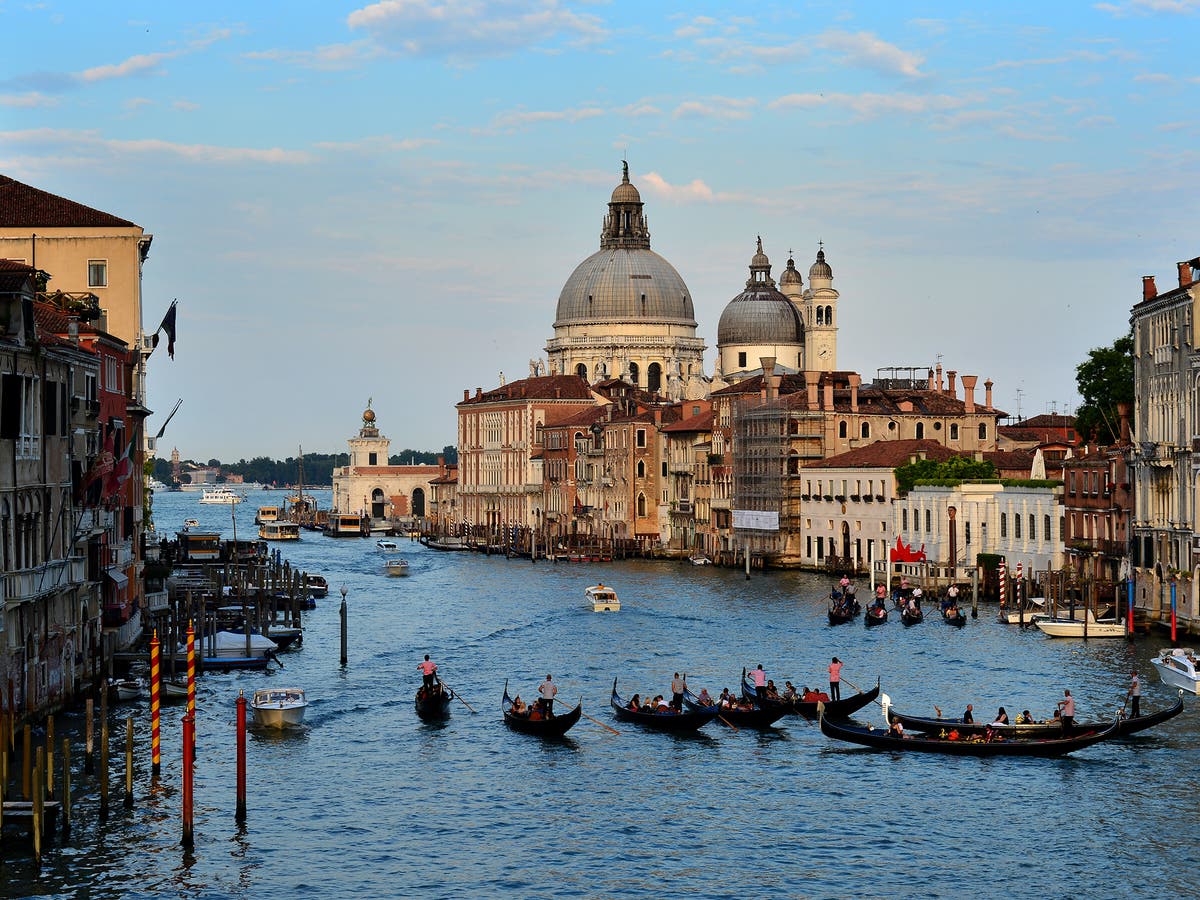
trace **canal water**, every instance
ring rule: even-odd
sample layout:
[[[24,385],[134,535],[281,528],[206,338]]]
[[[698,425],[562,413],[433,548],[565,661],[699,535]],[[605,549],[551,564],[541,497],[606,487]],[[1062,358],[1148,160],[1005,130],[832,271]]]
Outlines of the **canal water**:
[[[83,774],[77,741],[75,829],[48,847],[40,875],[11,826],[0,854],[0,896],[111,897],[728,897],[1194,896],[1198,772],[1196,697],[1178,718],[1136,739],[1096,746],[1059,761],[896,756],[832,742],[799,717],[763,733],[712,726],[691,737],[651,733],[614,721],[607,703],[614,676],[623,694],[668,693],[672,673],[686,671],[693,688],[736,688],[742,668],[761,663],[776,683],[822,685],[832,655],[845,661],[844,678],[865,689],[878,679],[899,708],[930,715],[935,702],[949,714],[973,703],[980,719],[1004,707],[1048,715],[1066,687],[1079,699],[1079,718],[1109,717],[1121,706],[1132,666],[1143,672],[1144,708],[1157,709],[1173,699],[1148,662],[1164,640],[1062,642],[994,623],[992,606],[960,631],[932,620],[907,630],[895,621],[877,629],[825,623],[826,578],[800,573],[743,573],[671,562],[558,564],[435,551],[400,540],[411,574],[389,579],[374,540],[332,539],[306,532],[298,544],[278,545],[297,567],[326,575],[332,590],[305,618],[304,646],[281,655],[283,670],[207,676],[200,682],[194,854],[180,850],[180,707],[163,708],[163,777],[149,781],[149,702],[117,705],[111,720],[134,716],[140,737],[133,811],[121,807],[123,727],[113,729],[113,811],[99,823],[95,780]],[[306,689],[311,703],[304,728],[285,734],[250,734],[249,813],[245,828],[235,825],[235,700],[239,691],[294,685]],[[585,712],[621,731],[617,736],[584,719],[563,742],[547,743],[505,730],[498,707],[503,686],[530,698],[547,671],[560,686],[560,704],[582,697]],[[446,725],[422,724],[411,704],[425,652],[476,712],[458,703]],[[230,508],[199,505],[197,493],[157,494],[153,518],[169,534],[190,517],[233,536]],[[621,612],[595,615],[583,603],[583,589],[598,580],[617,588]],[[282,493],[253,493],[236,509],[238,537],[251,537],[256,507],[279,502]],[[347,588],[350,663],[339,666],[339,589]],[[82,727],[75,713],[58,720],[59,735]],[[880,708],[872,704],[861,717],[880,724]]]

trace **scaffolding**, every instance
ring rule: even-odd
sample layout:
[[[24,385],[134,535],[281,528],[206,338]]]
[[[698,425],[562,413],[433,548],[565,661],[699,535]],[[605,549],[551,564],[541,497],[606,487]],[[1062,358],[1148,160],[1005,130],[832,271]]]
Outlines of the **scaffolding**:
[[[756,397],[736,401],[732,408],[734,499],[734,508],[738,510],[779,514],[779,531],[739,528],[735,529],[737,544],[742,548],[748,548],[752,556],[773,557],[783,552],[787,535],[794,527],[793,517],[786,501],[788,474],[788,410],[780,400],[763,401]]]

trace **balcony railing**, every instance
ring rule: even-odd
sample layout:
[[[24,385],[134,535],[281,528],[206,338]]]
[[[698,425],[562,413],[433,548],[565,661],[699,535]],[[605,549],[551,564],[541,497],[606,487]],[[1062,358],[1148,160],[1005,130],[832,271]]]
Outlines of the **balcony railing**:
[[[87,560],[81,557],[50,561],[36,568],[3,574],[0,580],[3,601],[7,604],[17,604],[30,601],[48,595],[66,587],[83,584],[86,580]]]
[[[168,605],[169,592],[165,590],[162,591],[150,592],[145,593],[145,608],[152,612],[166,609]]]

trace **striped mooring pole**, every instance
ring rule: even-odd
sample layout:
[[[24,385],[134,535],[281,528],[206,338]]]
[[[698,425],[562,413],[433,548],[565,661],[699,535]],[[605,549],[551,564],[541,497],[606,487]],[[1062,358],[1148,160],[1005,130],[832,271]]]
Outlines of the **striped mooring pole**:
[[[1001,609],[1006,608],[1007,592],[1007,568],[1005,559],[1001,559],[999,566],[999,601]]]
[[[152,776],[157,778],[160,774],[161,763],[160,754],[160,688],[161,678],[160,663],[161,649],[155,628],[150,646],[151,704],[151,728]]]
[[[190,620],[187,632],[187,714],[191,721],[191,727],[188,735],[191,745],[188,752],[194,752],[196,742],[195,723],[196,700],[195,673],[195,632],[193,624]]]

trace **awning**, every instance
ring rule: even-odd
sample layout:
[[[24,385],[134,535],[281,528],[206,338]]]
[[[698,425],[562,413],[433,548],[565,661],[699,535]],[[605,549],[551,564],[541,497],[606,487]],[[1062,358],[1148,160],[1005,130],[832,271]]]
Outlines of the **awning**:
[[[113,582],[120,591],[124,591],[128,586],[129,579],[123,572],[112,570],[106,570],[105,574],[106,578]]]

